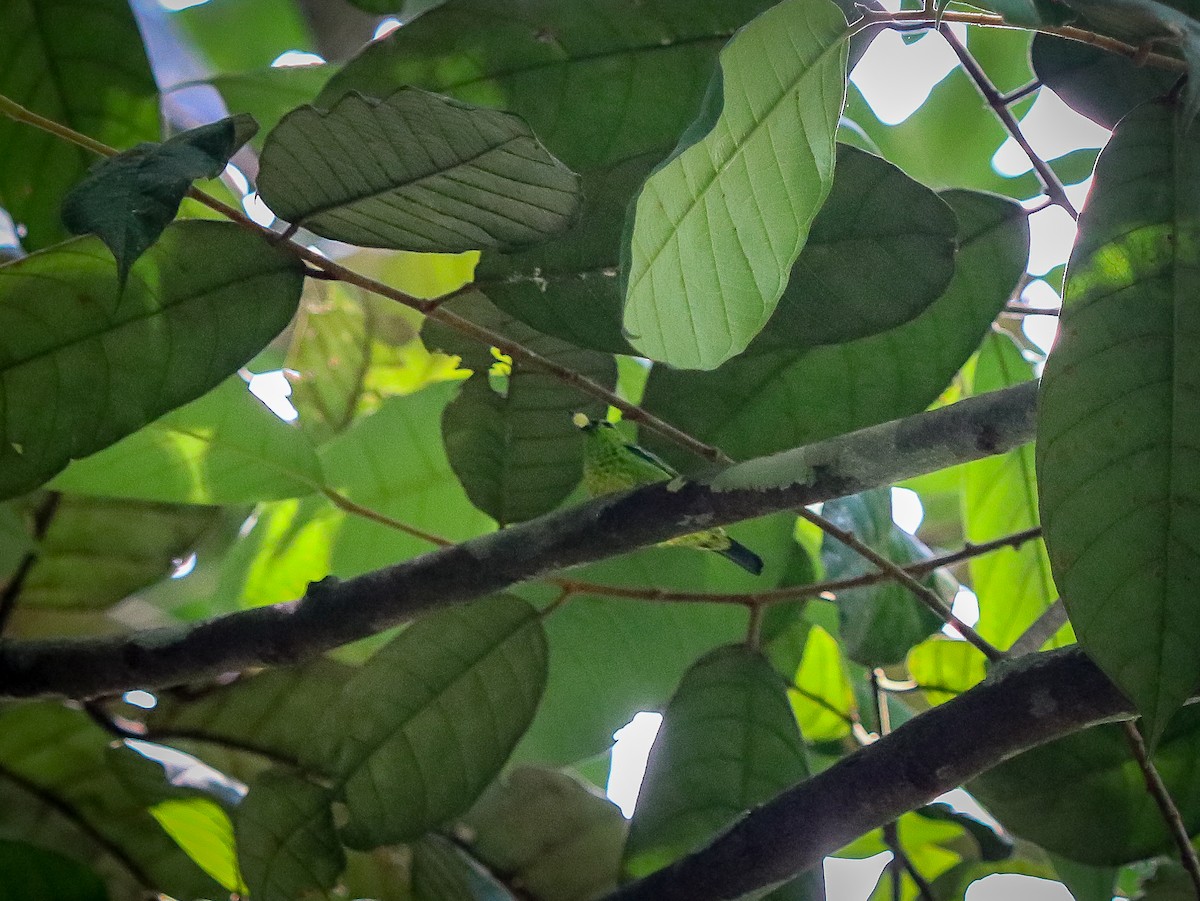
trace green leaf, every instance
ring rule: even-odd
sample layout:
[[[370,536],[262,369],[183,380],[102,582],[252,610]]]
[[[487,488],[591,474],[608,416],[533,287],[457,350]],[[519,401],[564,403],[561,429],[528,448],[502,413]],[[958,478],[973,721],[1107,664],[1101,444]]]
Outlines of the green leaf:
[[[1146,736],[1151,745],[1200,679],[1200,621],[1193,614],[1200,559],[1194,538],[1200,527],[1200,430],[1195,373],[1200,363],[1200,310],[1193,301],[1199,287],[1200,235],[1191,212],[1200,208],[1200,133],[1184,132],[1180,112],[1166,103],[1140,107],[1123,121],[1098,162],[1096,180],[1070,261],[1059,336],[1042,378],[1038,416],[1037,471],[1045,539],[1055,577],[1081,645],[1142,711]]]
[[[513,896],[494,877],[447,840],[437,835],[429,835],[414,845],[412,867],[412,901],[513,901]]]
[[[366,246],[432,252],[453,252],[484,248],[506,248],[534,244],[571,226],[579,212],[579,177],[551,155],[518,116],[470,106],[416,89],[402,89],[382,101],[352,92],[327,110],[303,106],[286,115],[267,138],[261,158],[259,188],[264,200],[279,217],[329,238]]]
[[[217,897],[221,887],[198,868],[161,828],[109,764],[107,752],[112,737],[82,711],[47,702],[9,706],[0,716],[0,806],[6,813],[0,820],[0,838],[31,842],[93,865],[106,879],[115,897],[138,897],[138,889],[160,891],[180,898]]]
[[[1025,753],[991,770],[966,786],[1009,831],[1067,859],[1095,866],[1117,866],[1174,850],[1173,841],[1157,805],[1146,789],[1143,774],[1131,755],[1123,730],[1119,725],[1104,725],[1064,738]],[[1172,721],[1152,758],[1191,835],[1200,829],[1200,781],[1196,777],[1196,761],[1200,753],[1200,710],[1189,706]]]
[[[539,901],[570,901],[600,897],[616,888],[628,825],[618,807],[568,774],[548,769],[520,766],[490,787],[463,818],[456,834],[469,835],[468,851],[495,873],[501,873]]]
[[[943,621],[905,587],[889,580],[876,585],[840,591],[837,597],[839,628],[843,651],[848,658],[866,666],[879,667],[902,662],[910,648],[942,627]],[[853,532],[859,539],[896,564],[905,565],[930,558],[934,555],[924,544],[893,523],[890,488],[882,488],[826,503],[822,515],[840,527]],[[875,571],[875,567],[854,551],[837,541],[828,541],[823,545],[822,554],[827,576],[832,579],[850,578]],[[935,571],[921,581],[940,594],[949,606],[957,585],[947,576],[940,579]]]
[[[789,707],[784,682],[765,659],[742,644],[719,648],[702,658],[688,672],[665,710],[663,723],[653,744],[625,849],[624,869],[634,879],[659,869],[706,843],[742,814],[809,776],[803,741]],[[820,897],[814,893],[803,893],[797,897]],[[815,873],[801,879],[809,882]]]
[[[743,350],[771,316],[833,178],[835,134],[844,99],[848,33],[842,13],[828,0],[785,0],[740,30],[720,54],[721,75],[713,82],[704,110],[671,157],[649,178],[631,210],[631,226],[625,270],[627,282],[624,324],[634,346],[645,356],[679,367],[711,369]]]
[[[260,901],[293,901],[310,889],[327,890],[333,887],[347,863],[334,826],[330,795],[327,790],[283,770],[269,770],[260,775],[249,787],[249,792],[236,809],[235,817],[238,857],[250,894]]]
[[[250,145],[261,151],[265,138],[287,112],[298,106],[312,101],[330,78],[331,66],[317,65],[271,67],[217,75],[204,82],[193,82],[177,86],[174,90],[183,90],[199,84],[207,84],[218,91],[230,112],[249,114],[260,124],[260,131],[250,138]]]
[[[318,658],[299,666],[275,668],[219,685],[209,686],[203,692],[167,691],[158,693],[158,704],[144,716],[146,725],[157,738],[168,741],[177,736],[186,736],[202,742],[225,744],[280,760],[296,762],[307,755],[315,734],[330,707],[334,705],[354,669],[325,658]]]
[[[819,625],[814,625],[808,630],[802,660],[793,680],[794,686],[789,695],[794,714],[806,741],[811,743],[836,740],[848,735],[851,730],[851,718],[855,708],[853,692],[837,640]]]
[[[7,63],[0,72],[0,93],[31,110],[117,148],[159,138],[158,90],[144,51],[138,26],[127,0],[91,0],[83,5],[73,0],[1,0],[0,58]],[[0,204],[28,231],[22,242],[27,249],[41,249],[67,237],[60,219],[60,206],[69,189],[85,175],[96,156],[53,135],[0,116],[0,145],[4,162],[0,169]]]
[[[23,842],[1,840],[0,845],[0,893],[5,897],[27,901],[108,901],[109,895],[103,883],[95,872],[63,855]]]
[[[987,662],[980,651],[964,641],[952,640],[943,636],[935,636],[911,649],[907,658],[907,667],[911,676],[921,688],[927,703],[934,705],[948,701],[982,681],[986,675]]]
[[[443,410],[457,386],[436,385],[412,395],[387,399],[377,411],[319,449],[322,465],[334,487],[357,503],[448,540],[463,540],[494,529],[494,521],[473,507],[446,459],[439,425]],[[359,517],[351,517],[339,528],[332,553],[333,572],[342,577],[350,576],[431,550],[431,543]]]
[[[313,756],[337,776],[350,818],[343,837],[350,847],[367,848],[416,838],[466,810],[500,769],[530,722],[542,693],[546,676],[546,640],[535,609],[516,597],[500,595],[463,607],[451,608],[417,621],[377,653],[350,678],[319,732],[323,746]]]
[[[1050,854],[1057,877],[1070,889],[1073,898],[1077,901],[1111,901],[1115,894],[1115,885],[1118,872],[1117,867],[1094,867],[1068,860]],[[1144,894],[1141,901],[1151,901]],[[1189,884],[1189,889],[1194,893]]]
[[[251,116],[239,115],[183,132],[162,143],[144,143],[94,165],[87,178],[73,188],[63,201],[62,220],[72,235],[95,234],[107,245],[117,261],[119,284],[123,285],[131,265],[151,246],[176,215],[183,198],[194,180],[219,176],[234,153],[259,129]]]
[[[37,544],[37,554],[20,588],[17,626],[22,620],[21,608],[81,611],[102,611],[141,589],[167,577],[216,523],[219,512],[211,508],[99,499],[64,494],[53,507],[45,533]],[[44,496],[35,494],[31,500],[44,503]]]
[[[224,888],[230,892],[245,892],[235,853],[233,825],[224,809],[214,801],[201,797],[166,799],[149,808],[149,812],[185,853]]]
[[[704,441],[717,445],[736,458],[747,458],[777,451],[921,411],[937,398],[977,346],[1025,270],[1028,257],[1028,228],[1025,214],[1017,204],[991,195],[953,191],[943,194],[958,215],[961,229],[954,276],[945,293],[912,322],[872,337],[844,344],[797,351],[779,351],[743,355],[711,373],[684,372],[660,366],[652,370],[644,401],[645,408]],[[647,434],[648,447],[680,467],[693,464],[671,447]]]
[[[981,857],[986,861],[997,861],[1006,859],[1013,854],[1013,841],[971,815],[953,809],[948,803],[937,802],[914,810],[915,816],[938,822],[948,822],[958,825],[974,839],[978,846]]]
[[[775,313],[753,345],[755,349],[797,348],[848,342],[892,329],[914,319],[944,292],[953,276],[958,224],[954,211],[942,198],[879,157],[839,143],[836,176],[829,196],[814,220],[805,246],[796,262]]]
[[[280,420],[251,393],[241,376],[233,376],[199,399],[159,419],[103,451],[75,462],[53,480],[51,487],[59,490],[124,498],[200,504],[237,504],[305,495],[320,490],[324,477],[315,451],[301,430]]]
[[[316,103],[326,108],[351,90],[383,98],[405,85],[414,85],[477,105],[507,109],[525,119],[550,150],[574,168],[588,172],[661,148],[670,148],[697,113],[719,52],[734,30],[773,4],[773,0],[595,0],[585,3],[550,0],[476,0],[446,3],[372,43],[334,75]]]
[[[1034,539],[1018,548],[1007,548],[970,559],[971,586],[979,598],[980,616],[976,629],[987,640],[999,648],[1009,648],[1058,596],[1042,541]],[[1039,525],[1033,446],[1028,445],[1001,455],[984,458],[963,467],[963,520],[966,540],[978,544]],[[978,395],[1033,379],[1033,369],[1010,338],[996,331],[986,337],[975,368],[972,393]],[[1049,643],[1054,648],[1072,642],[1069,630]]]
[[[487,373],[495,360],[487,348],[429,320],[423,333],[427,347],[462,356],[463,365],[475,371],[442,414],[442,433],[449,462],[475,506],[503,525],[531,519],[559,506],[582,478],[584,435],[572,422],[572,413],[580,411],[591,417],[602,417],[607,406],[602,402],[583,397],[577,389],[538,369],[513,360],[501,386],[495,386]],[[473,292],[448,303],[452,312],[580,373],[607,388],[615,387],[617,372],[611,355],[580,349],[557,338],[544,336],[495,308],[483,295]]]
[[[1032,63],[1039,79],[1074,109],[1109,129],[1138,105],[1166,93],[1178,79],[1178,74],[1146,66],[1138,66],[1125,57],[1082,43],[1038,33],[1034,38],[1031,50]]]
[[[226,72],[240,72],[270,65],[282,53],[292,50],[317,51],[317,45],[306,17],[296,0],[257,0],[253,3],[244,3],[237,0],[210,0],[170,13],[171,23],[209,63],[211,71]],[[243,39],[232,40],[235,35]]]
[[[294,257],[230,223],[194,221],[174,224],[136,264],[123,291],[119,290],[115,262],[97,239],[80,239],[0,267],[0,329],[7,341],[0,363],[0,413],[7,425],[0,449],[0,497],[11,497],[31,490],[61,470],[71,459],[99,451],[169,411],[204,394],[238,368],[281,331],[296,310],[304,272]]]

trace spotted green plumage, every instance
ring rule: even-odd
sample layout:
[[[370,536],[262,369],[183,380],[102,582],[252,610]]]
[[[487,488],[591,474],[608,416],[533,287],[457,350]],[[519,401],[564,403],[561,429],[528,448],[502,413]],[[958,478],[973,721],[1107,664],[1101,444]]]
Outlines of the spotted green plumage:
[[[592,420],[577,414],[576,423],[586,434],[583,481],[585,488],[592,497],[673,478],[679,474],[658,457],[638,446],[627,442],[611,422]],[[705,549],[719,553],[739,566],[756,575],[762,571],[763,561],[746,547],[730,537],[723,528],[718,527],[672,539],[664,544]]]

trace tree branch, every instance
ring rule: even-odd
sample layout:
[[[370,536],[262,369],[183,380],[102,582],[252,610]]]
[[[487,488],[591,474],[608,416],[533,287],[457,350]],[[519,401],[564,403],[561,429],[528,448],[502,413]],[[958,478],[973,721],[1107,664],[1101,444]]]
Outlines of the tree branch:
[[[1033,439],[1036,383],[1031,382],[924,413],[737,465],[694,480],[677,479],[603,497],[345,581],[328,578],[312,585],[300,600],[227,614],[194,624],[142,631],[125,636],[72,640],[24,641],[0,640],[0,697],[58,695],[79,698],[173,685],[248,667],[292,663],[404,622],[425,611],[472,600],[561,569],[615,556],[710,526],[722,525],[836,498],[1008,450]]]
[[[1016,754],[1093,725],[1132,716],[1133,707],[1080,649],[1072,648],[1023,657],[1020,663],[1001,666],[988,680],[960,696],[926,712],[749,813],[706,847],[610,895],[605,901],[726,901],[783,881],[811,867],[852,840],[957,787]]]

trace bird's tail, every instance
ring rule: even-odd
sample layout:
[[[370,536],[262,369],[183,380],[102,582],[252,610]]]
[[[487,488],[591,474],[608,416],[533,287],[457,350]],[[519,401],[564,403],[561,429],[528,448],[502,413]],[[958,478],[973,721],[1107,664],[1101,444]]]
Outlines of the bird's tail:
[[[730,539],[730,547],[718,551],[722,556],[754,575],[760,575],[764,565],[762,559],[748,548],[735,540]]]

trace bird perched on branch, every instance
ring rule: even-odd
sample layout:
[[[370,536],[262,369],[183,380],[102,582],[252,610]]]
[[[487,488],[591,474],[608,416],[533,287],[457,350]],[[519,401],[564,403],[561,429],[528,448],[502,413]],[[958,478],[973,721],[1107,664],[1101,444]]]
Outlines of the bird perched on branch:
[[[675,478],[679,474],[657,456],[636,445],[626,441],[612,423],[606,420],[593,420],[581,412],[573,415],[573,423],[585,432],[584,487],[592,497]],[[718,527],[668,540],[665,545],[691,547],[714,551],[752,574],[759,575],[763,567],[763,560],[746,547],[729,536],[724,528]]]

